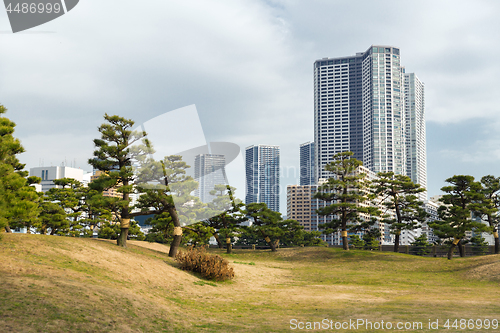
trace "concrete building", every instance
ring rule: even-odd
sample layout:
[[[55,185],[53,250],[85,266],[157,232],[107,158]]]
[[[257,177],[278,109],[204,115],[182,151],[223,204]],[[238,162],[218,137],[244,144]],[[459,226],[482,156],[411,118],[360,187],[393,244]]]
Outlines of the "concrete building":
[[[43,192],[47,192],[49,189],[58,187],[54,184],[54,180],[64,178],[71,178],[83,183],[84,179],[84,170],[65,166],[52,166],[50,167],[38,167],[30,168],[30,176],[36,176],[42,178],[41,184]]]
[[[199,185],[197,190],[195,190],[195,196],[199,197],[202,202],[207,203],[211,202],[216,196],[210,194],[210,192],[214,190],[215,185],[226,185],[227,183],[225,175],[225,155],[207,154],[201,154],[196,156],[195,157],[195,179]]]
[[[253,145],[246,148],[245,155],[246,183],[246,196],[245,203],[264,202],[273,211],[279,212],[280,182],[280,150],[279,146],[271,145],[264,145]]]
[[[397,174],[405,174],[416,180],[426,179],[425,160],[421,158],[425,153],[425,134],[423,85],[413,74],[405,74],[405,69],[401,65],[399,48],[378,45],[369,47],[366,51],[352,56],[336,58],[324,58],[314,62],[314,131],[315,153],[315,180],[332,176],[324,168],[334,154],[345,151],[352,151],[355,158],[363,161],[363,165],[375,173],[392,171]],[[407,151],[413,155],[413,146],[418,157],[407,166]],[[409,107],[405,107],[407,92]],[[408,87],[405,91],[405,79]],[[410,118],[406,120],[406,112]],[[407,134],[410,140],[407,144]]]
[[[315,172],[314,165],[314,142],[307,142],[300,145],[300,185],[314,185],[315,183],[314,170]]]

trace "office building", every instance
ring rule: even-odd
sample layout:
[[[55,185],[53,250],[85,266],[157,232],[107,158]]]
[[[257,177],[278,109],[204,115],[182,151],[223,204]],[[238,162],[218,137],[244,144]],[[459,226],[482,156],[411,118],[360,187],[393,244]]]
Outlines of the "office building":
[[[424,94],[423,85],[414,74],[405,74],[405,69],[401,65],[399,48],[387,46],[372,46],[367,50],[352,56],[336,58],[324,58],[314,63],[314,127],[315,153],[315,180],[332,176],[324,168],[334,154],[345,151],[352,151],[355,158],[363,161],[363,165],[375,173],[392,171],[397,174],[405,174],[414,179],[425,180],[425,145]],[[411,138],[407,139],[414,132],[415,147],[421,147],[416,152],[420,157],[415,160],[416,167],[408,166],[407,154],[413,154]],[[410,122],[413,114],[416,122]],[[410,103],[406,109],[405,103]],[[413,98],[410,91],[414,91]],[[406,93],[410,95],[405,99]]]
[[[201,154],[196,156],[195,157],[195,180],[199,183],[198,188],[195,192],[195,196],[199,197],[202,202],[207,203],[211,202],[216,196],[209,193],[214,190],[216,185],[226,185],[227,183],[225,175],[225,155],[209,154]]]
[[[307,142],[300,145],[300,185],[311,185],[315,184],[314,169],[314,142]]]
[[[64,178],[71,178],[83,183],[84,177],[84,170],[65,166],[51,166],[49,167],[38,167],[30,168],[30,176],[36,176],[41,178],[41,191],[46,192],[52,188],[59,188],[61,187],[54,184],[54,180]]]
[[[266,203],[269,208],[274,211],[279,212],[280,172],[280,150],[279,146],[269,145],[253,145],[246,148],[245,155],[246,183],[246,196],[245,203],[261,202]]]

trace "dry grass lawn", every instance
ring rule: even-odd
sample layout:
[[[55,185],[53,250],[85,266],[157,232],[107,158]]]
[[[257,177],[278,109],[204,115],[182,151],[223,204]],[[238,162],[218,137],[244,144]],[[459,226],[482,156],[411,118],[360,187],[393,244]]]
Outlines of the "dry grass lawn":
[[[443,258],[423,258],[401,254],[360,251],[344,252],[340,249],[324,248],[306,248],[280,249],[276,254],[269,251],[235,250],[231,256],[218,249],[211,251],[226,257],[234,268],[236,277],[232,281],[219,283],[204,280],[190,273],[179,270],[175,262],[167,256],[168,246],[131,240],[127,249],[119,248],[111,241],[36,235],[4,234],[0,244],[0,332],[287,332],[300,330],[291,330],[290,319],[305,322],[319,322],[323,320],[342,321],[359,319],[389,322],[423,322],[423,330],[401,330],[407,332],[457,332],[442,328],[445,319],[500,319],[498,286],[500,279],[500,256],[490,256],[447,260]],[[428,330],[428,320],[440,320],[440,330]],[[377,330],[333,330],[316,331],[369,332]],[[480,328],[462,331],[481,332]]]

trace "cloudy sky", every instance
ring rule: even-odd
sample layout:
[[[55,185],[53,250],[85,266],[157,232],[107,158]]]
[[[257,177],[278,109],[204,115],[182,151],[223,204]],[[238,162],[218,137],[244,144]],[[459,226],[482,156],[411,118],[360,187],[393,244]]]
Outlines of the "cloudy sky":
[[[456,174],[469,174],[480,177],[486,174],[500,175],[500,49],[500,2],[473,0],[412,1],[258,0],[152,0],[148,1],[112,0],[82,0],[73,10],[56,20],[24,32],[12,34],[6,12],[0,9],[0,103],[9,109],[7,116],[17,123],[16,134],[27,150],[20,158],[28,167],[59,165],[64,162],[91,172],[87,159],[92,156],[94,138],[98,137],[97,126],[103,122],[104,113],[117,114],[142,123],[166,112],[190,105],[196,105],[207,141],[229,141],[244,147],[253,144],[272,144],[281,146],[282,186],[296,183],[300,142],[313,141],[313,62],[319,58],[345,56],[364,51],[373,43],[400,47],[402,63],[408,72],[415,72],[425,84],[427,129],[428,187],[430,195],[439,194],[446,178]],[[281,201],[281,212],[286,211],[284,194]],[[243,180],[237,185],[243,198]],[[165,136],[167,141],[169,129],[166,125]]]

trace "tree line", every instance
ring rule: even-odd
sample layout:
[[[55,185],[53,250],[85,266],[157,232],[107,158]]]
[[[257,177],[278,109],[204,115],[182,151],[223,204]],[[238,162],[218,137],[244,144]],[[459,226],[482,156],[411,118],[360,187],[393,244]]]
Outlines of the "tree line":
[[[321,243],[319,232],[308,232],[295,220],[283,220],[280,213],[271,211],[264,203],[244,204],[233,196],[234,189],[224,185],[217,185],[211,193],[215,198],[211,203],[205,204],[192,194],[199,184],[185,173],[189,167],[180,156],[166,156],[158,161],[151,157],[155,151],[145,131],[133,131],[134,121],[118,116],[105,114],[105,122],[98,128],[101,137],[94,140],[94,157],[87,161],[97,170],[102,171],[101,175],[86,186],[74,179],[66,178],[54,180],[55,187],[44,193],[38,193],[32,185],[41,182],[40,177],[30,177],[16,156],[24,151],[19,141],[13,137],[15,124],[4,117],[0,119],[1,132],[0,189],[1,202],[0,225],[8,232],[13,228],[25,228],[43,234],[82,237],[92,237],[94,230],[99,229],[99,237],[116,239],[119,246],[126,247],[127,239],[156,241],[170,244],[169,256],[174,257],[181,243],[188,243],[195,246],[208,243],[209,238],[214,236],[221,248],[225,243],[229,253],[233,243],[239,244],[260,238],[275,251],[278,245],[313,245]],[[152,226],[151,231],[145,236],[133,218],[144,215],[149,216],[147,223]],[[105,196],[103,192],[113,188],[119,196]],[[253,226],[241,226],[250,217],[254,220]],[[138,199],[132,204],[132,195],[137,195]],[[2,105],[0,113],[5,113],[6,109]]]
[[[127,239],[143,239],[171,244],[169,255],[174,257],[181,243],[206,244],[212,235],[220,247],[224,246],[231,252],[232,245],[267,244],[274,252],[280,244],[290,246],[323,244],[318,231],[307,232],[297,221],[283,218],[280,213],[272,211],[263,203],[244,204],[234,197],[234,188],[218,184],[211,193],[216,198],[206,205],[192,194],[199,184],[185,172],[189,167],[180,156],[166,156],[159,160],[153,160],[154,147],[145,131],[133,131],[134,121],[115,115],[106,115],[104,123],[98,128],[101,137],[94,140],[94,156],[87,162],[103,173],[86,187],[73,179],[65,178],[53,181],[59,187],[51,189],[44,195],[36,192],[32,185],[41,181],[39,177],[30,177],[16,156],[25,150],[13,135],[15,124],[5,117],[0,117],[0,226],[9,232],[10,228],[23,227],[45,234],[90,237],[98,226],[100,237],[116,239],[119,246],[126,247]],[[423,204],[418,198],[418,194],[426,190],[418,184],[414,184],[409,177],[388,172],[378,173],[376,178],[369,181],[361,168],[362,162],[352,157],[353,152],[343,152],[333,156],[332,161],[324,167],[333,175],[319,186],[314,198],[325,202],[325,206],[317,210],[318,215],[327,217],[328,222],[319,225],[323,234],[340,233],[344,250],[349,250],[349,243],[373,246],[381,236],[377,224],[388,224],[395,240],[394,251],[398,251],[401,231],[418,229],[427,217]],[[489,175],[476,182],[472,176],[456,175],[446,180],[450,185],[441,189],[445,194],[440,198],[441,205],[438,210],[439,220],[428,223],[442,243],[450,244],[448,259],[452,257],[455,247],[467,241],[466,232],[492,232],[495,240],[495,253],[499,253],[498,235],[500,178]],[[146,221],[152,227],[148,235],[143,235],[134,218],[143,215],[152,216]],[[114,188],[119,196],[105,196],[102,192]],[[8,110],[0,104],[0,116]],[[139,197],[132,206],[132,195]],[[359,238],[356,233],[362,234],[364,239]],[[250,219],[251,225],[243,226]]]
[[[381,223],[389,224],[391,233],[394,237],[394,251],[398,253],[401,232],[405,230],[411,231],[421,227],[428,217],[423,202],[418,200],[418,194],[426,190],[418,184],[413,183],[409,177],[391,172],[380,172],[370,182],[367,178],[367,174],[361,171],[362,162],[352,157],[353,152],[342,152],[333,156],[332,161],[325,166],[325,170],[332,173],[332,177],[328,178],[324,184],[320,185],[314,197],[329,203],[326,207],[318,209],[318,214],[329,217],[330,221],[320,226],[327,235],[340,231],[344,250],[349,250],[349,239],[353,245],[360,242],[359,236],[351,234],[362,231],[367,237],[367,243],[380,236],[376,224]],[[499,253],[498,227],[500,220],[500,178],[489,175],[482,177],[480,181],[475,181],[474,177],[469,175],[456,175],[445,180],[450,185],[440,188],[444,193],[439,200],[438,219],[427,223],[439,239],[438,244],[449,244],[448,259],[452,257],[457,244],[461,255],[463,250],[461,244],[470,241],[466,236],[467,232],[473,232],[480,235],[483,231],[493,234],[495,242],[495,254]],[[423,237],[417,241],[423,242]],[[480,243],[480,240],[473,240]]]

